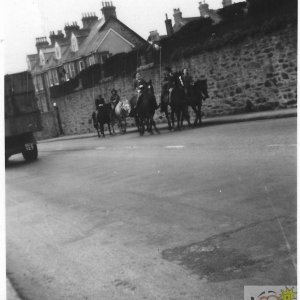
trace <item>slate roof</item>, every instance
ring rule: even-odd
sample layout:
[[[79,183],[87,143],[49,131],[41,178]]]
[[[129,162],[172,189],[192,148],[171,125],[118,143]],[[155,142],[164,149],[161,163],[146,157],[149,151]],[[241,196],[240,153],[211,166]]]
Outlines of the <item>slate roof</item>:
[[[39,54],[27,55],[28,58],[32,64],[32,73],[41,73],[47,70],[52,68],[57,67],[65,63],[70,62],[89,55],[97,50],[101,42],[110,29],[111,27],[109,24],[114,22],[119,24],[122,28],[127,29],[121,33],[117,32],[120,34],[126,39],[130,42],[130,38],[128,32],[126,35],[126,30],[135,36],[139,40],[141,44],[148,45],[148,42],[141,37],[136,33],[115,17],[112,16],[105,22],[104,18],[99,19],[90,29],[81,29],[74,33],[77,38],[78,46],[79,50],[75,52],[72,51],[71,46],[71,38],[65,39],[58,43],[61,49],[61,59],[57,60],[55,53],[55,49],[53,45],[43,48],[42,50],[44,53],[46,64],[43,66],[40,65]]]

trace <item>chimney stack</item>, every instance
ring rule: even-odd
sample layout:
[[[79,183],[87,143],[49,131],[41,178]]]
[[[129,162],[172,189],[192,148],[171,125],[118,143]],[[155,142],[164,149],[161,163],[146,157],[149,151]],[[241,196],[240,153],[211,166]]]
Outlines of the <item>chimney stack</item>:
[[[174,11],[173,16],[174,16],[174,20],[175,24],[180,24],[182,19],[182,13],[179,8],[177,9],[172,10]]]
[[[82,16],[82,20],[81,18],[83,26],[84,29],[91,28],[98,20],[98,18],[94,12],[90,13],[83,13]]]
[[[48,42],[46,37],[39,37],[37,38],[36,39],[36,45],[37,51],[38,53],[40,49],[45,48],[49,46],[49,42]]]
[[[223,0],[222,3],[223,7],[229,6],[232,5],[232,0]]]
[[[112,5],[114,4],[111,2],[102,2],[102,6],[103,6],[101,10],[105,20],[106,21],[112,16],[116,18],[117,18],[116,13],[116,7]]]
[[[167,34],[167,36],[170,36],[174,34],[174,32],[172,24],[172,20],[170,19],[168,19],[168,15],[166,13],[166,18],[165,22]]]
[[[204,1],[202,2],[203,1],[199,2],[199,6],[200,16],[203,17],[209,17],[209,5]]]
[[[56,41],[59,42],[63,41],[64,37],[64,35],[61,30],[58,30],[56,35],[54,31],[52,31],[51,30],[50,35],[49,37],[51,41],[51,46],[54,46]]]
[[[77,33],[80,29],[80,28],[77,24],[77,22],[73,22],[72,24],[66,23],[64,29],[66,34],[66,38],[69,38],[70,37],[72,32]]]
[[[158,31],[156,30],[152,30],[154,31],[150,31],[150,34],[148,38],[148,41],[152,43],[160,41],[160,37]]]

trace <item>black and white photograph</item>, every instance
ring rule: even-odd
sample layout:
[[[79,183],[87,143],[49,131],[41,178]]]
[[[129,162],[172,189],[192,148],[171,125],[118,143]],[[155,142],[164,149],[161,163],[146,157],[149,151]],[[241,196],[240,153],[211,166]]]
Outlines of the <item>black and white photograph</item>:
[[[0,299],[7,300],[286,300],[297,300],[297,114],[298,0],[84,0],[3,0],[2,15],[1,53],[3,64],[2,82],[3,148],[1,153],[3,164],[3,192],[0,222],[3,228]]]

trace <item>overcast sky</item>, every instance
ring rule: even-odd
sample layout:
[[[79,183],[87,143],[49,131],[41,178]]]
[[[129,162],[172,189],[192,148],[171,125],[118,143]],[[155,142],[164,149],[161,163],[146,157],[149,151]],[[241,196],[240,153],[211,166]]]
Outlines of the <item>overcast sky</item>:
[[[74,0],[4,0],[4,47],[5,51],[4,62],[5,73],[11,73],[26,70],[26,55],[36,53],[35,42],[35,37],[45,36],[49,37],[49,33],[52,29],[56,31],[63,28],[66,22],[70,22],[77,21],[78,25],[82,26],[81,19],[83,12],[95,12],[99,18],[103,15],[100,10],[102,7],[102,2],[98,0],[86,0],[82,1]],[[173,19],[173,8],[180,8],[184,17],[200,16],[198,8],[200,0],[116,0],[112,0],[113,3],[116,8],[117,17],[124,23],[144,38],[147,39],[150,31],[157,29],[160,34],[166,34],[165,25],[165,13]],[[222,7],[222,0],[207,0],[209,7],[214,9]],[[241,0],[235,0],[234,3]]]

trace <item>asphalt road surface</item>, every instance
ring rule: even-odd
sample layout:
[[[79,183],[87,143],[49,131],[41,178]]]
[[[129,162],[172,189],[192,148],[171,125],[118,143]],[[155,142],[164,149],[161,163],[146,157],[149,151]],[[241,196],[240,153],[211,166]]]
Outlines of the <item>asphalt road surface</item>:
[[[73,140],[39,143],[39,160],[33,163],[24,163],[22,156],[12,156],[6,170],[7,273],[14,286],[22,297],[29,300],[94,299],[206,299],[243,299],[244,285],[296,285],[296,118],[290,118],[213,126],[168,133],[165,129],[158,135],[140,137],[137,133],[99,139],[95,137]]]

